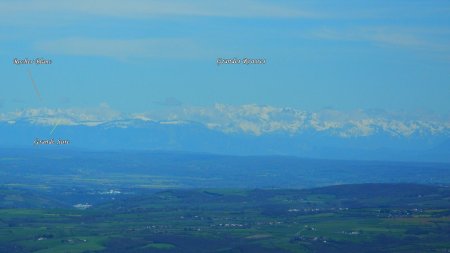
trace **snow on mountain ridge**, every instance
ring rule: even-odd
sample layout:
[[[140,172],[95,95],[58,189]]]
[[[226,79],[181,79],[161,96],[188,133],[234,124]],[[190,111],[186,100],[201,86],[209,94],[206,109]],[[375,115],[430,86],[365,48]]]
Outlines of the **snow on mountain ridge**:
[[[324,132],[344,138],[371,136],[378,133],[386,133],[392,136],[401,136],[406,137],[414,135],[450,135],[450,120],[446,119],[426,117],[425,119],[410,117],[410,119],[386,112],[382,114],[378,112],[374,116],[369,112],[359,110],[352,112],[343,112],[335,110],[325,110],[317,112],[309,112],[288,107],[249,105],[234,106],[230,105],[217,104],[211,107],[184,107],[161,114],[156,112],[125,114],[114,110],[107,106],[103,105],[98,108],[84,109],[62,109],[36,108],[6,113],[0,113],[0,121],[12,123],[18,120],[24,120],[32,124],[48,126],[57,124],[71,126],[79,125],[88,126],[97,126],[108,123],[108,128],[124,128],[140,126],[144,123],[158,123],[166,125],[178,125],[196,122],[210,129],[227,133],[244,133],[258,136],[278,132],[288,133],[292,135],[306,131]]]

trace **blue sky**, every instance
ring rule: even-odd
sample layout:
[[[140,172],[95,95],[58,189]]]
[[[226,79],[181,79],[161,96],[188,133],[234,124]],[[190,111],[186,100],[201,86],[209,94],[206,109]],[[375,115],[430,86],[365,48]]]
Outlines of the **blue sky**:
[[[265,1],[231,0],[225,1],[205,0],[163,1],[119,0],[37,1],[19,1],[0,0],[0,63],[2,79],[0,83],[0,111],[9,111],[23,108],[44,107],[57,108],[92,107],[107,104],[112,108],[125,112],[140,112],[178,105],[208,106],[218,103],[231,105],[254,104],[292,107],[310,110],[329,108],[348,110],[377,108],[387,110],[428,111],[449,114],[450,105],[450,3],[446,1],[344,1],[331,5],[329,1]],[[217,57],[226,58],[266,58],[268,64],[255,66],[216,66]],[[33,59],[38,57],[51,59],[54,64],[43,66],[17,66],[11,63],[15,57]],[[43,102],[38,101],[27,73],[30,69],[43,98]]]

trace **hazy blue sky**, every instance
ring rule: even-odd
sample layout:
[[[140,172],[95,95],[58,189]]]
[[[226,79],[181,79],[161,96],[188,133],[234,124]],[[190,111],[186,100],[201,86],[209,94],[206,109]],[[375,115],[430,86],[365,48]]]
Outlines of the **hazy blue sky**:
[[[105,103],[115,109],[127,112],[137,112],[178,104],[206,106],[218,103],[237,105],[244,104],[259,104],[294,107],[309,110],[315,110],[327,107],[345,110],[376,108],[391,110],[429,110],[448,113],[450,108],[450,1],[258,1],[238,0],[216,1],[212,0],[146,1],[132,0],[22,1],[0,0],[0,55],[1,59],[0,112],[23,108],[47,106],[55,108],[92,107]],[[217,57],[227,58],[238,57],[266,58],[268,64],[259,66],[216,66]],[[53,60],[53,64],[42,66],[17,66],[12,63],[15,57],[33,59],[39,57]],[[38,101],[27,73],[28,69],[32,72],[43,98],[43,102]]]

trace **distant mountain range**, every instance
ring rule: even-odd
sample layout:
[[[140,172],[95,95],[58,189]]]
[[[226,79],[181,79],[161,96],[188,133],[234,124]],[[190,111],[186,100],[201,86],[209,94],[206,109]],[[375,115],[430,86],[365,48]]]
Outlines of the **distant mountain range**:
[[[313,113],[294,109],[252,105],[240,106],[216,105],[210,108],[190,107],[173,110],[164,116],[158,116],[154,113],[124,114],[116,112],[106,106],[96,110],[54,109],[33,109],[0,114],[0,147],[32,146],[36,139],[49,139],[53,130],[53,139],[65,139],[71,142],[70,147],[100,150],[130,149],[135,150],[170,150],[241,155],[290,155],[317,158],[379,160],[432,161],[443,162],[450,162],[450,122],[445,119],[427,115],[414,117],[377,111],[358,111],[350,113],[328,110]]]

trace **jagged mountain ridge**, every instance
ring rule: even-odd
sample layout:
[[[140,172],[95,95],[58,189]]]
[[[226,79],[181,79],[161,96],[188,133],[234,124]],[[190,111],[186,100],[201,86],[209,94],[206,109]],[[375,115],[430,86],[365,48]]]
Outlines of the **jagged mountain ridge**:
[[[307,129],[294,133],[283,131],[275,131],[257,135],[243,131],[223,131],[209,127],[199,122],[175,121],[146,121],[137,119],[109,121],[92,126],[82,124],[68,125],[58,125],[52,136],[50,134],[54,126],[50,125],[36,124],[28,119],[21,119],[12,123],[0,122],[0,147],[25,147],[33,146],[34,139],[67,139],[71,143],[66,147],[83,148],[99,150],[170,150],[240,155],[290,155],[315,158],[346,159],[426,161],[450,162],[450,152],[448,148],[449,138],[446,133],[417,132],[409,135],[394,135],[387,131],[378,131],[368,136],[344,136],[334,133],[335,129],[319,131],[315,129]]]

